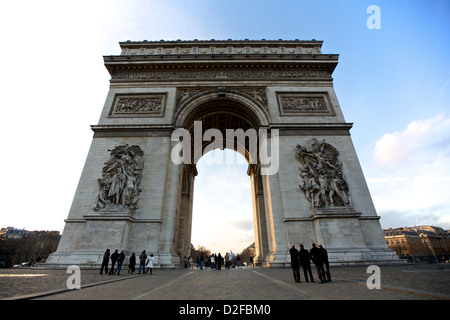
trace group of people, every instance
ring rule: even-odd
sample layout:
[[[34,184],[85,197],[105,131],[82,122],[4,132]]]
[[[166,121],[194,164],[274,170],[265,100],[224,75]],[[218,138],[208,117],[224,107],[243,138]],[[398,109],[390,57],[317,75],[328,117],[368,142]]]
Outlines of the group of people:
[[[110,249],[106,249],[105,253],[104,253],[101,267],[100,272],[102,275],[104,269],[106,275],[107,274],[111,275],[115,274],[119,275],[122,268],[125,257],[123,250],[119,253],[117,249],[111,255]],[[138,274],[141,274],[141,270],[143,274],[152,273],[154,262],[154,255],[147,256],[145,249],[139,256],[139,269]],[[136,268],[136,256],[134,252],[129,258],[129,266],[128,273],[134,273]],[[111,259],[111,266],[108,274],[108,264]]]
[[[313,242],[312,247],[309,251],[304,248],[303,244],[299,244],[299,250],[296,249],[293,243],[289,251],[291,258],[291,265],[293,272],[294,279],[296,283],[300,283],[300,265],[304,272],[304,276],[307,283],[310,277],[311,282],[315,282],[312,274],[311,265],[311,260],[316,267],[320,283],[331,282],[331,275],[329,266],[328,255],[327,250],[319,243],[317,247]]]
[[[230,254],[227,252],[223,257],[219,252],[218,254],[214,253],[210,257],[206,257],[203,253],[198,257],[197,258],[197,266],[201,269],[203,269],[208,263],[211,269],[220,270],[221,270],[223,265],[225,269],[230,269],[232,266],[232,261],[234,257],[234,254]],[[241,266],[240,257],[238,254],[234,262],[235,263],[235,267],[240,266]]]

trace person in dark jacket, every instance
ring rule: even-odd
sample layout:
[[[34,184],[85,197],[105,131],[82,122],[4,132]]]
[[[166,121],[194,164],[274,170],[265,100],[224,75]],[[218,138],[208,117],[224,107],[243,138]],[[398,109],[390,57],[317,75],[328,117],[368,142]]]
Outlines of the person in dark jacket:
[[[296,249],[294,244],[293,243],[289,251],[291,258],[291,267],[293,270],[294,281],[297,283],[300,283],[300,273],[299,266],[300,268],[299,261],[298,250]]]
[[[312,243],[312,248],[310,249],[310,253],[311,259],[315,265],[317,270],[318,276],[321,283],[325,283],[326,282],[325,277],[325,272],[323,266],[323,262],[322,255],[318,247],[316,247],[315,243]]]
[[[121,267],[122,269],[123,262],[125,259],[125,255],[123,251],[124,250],[122,250],[117,259],[117,267],[115,273],[117,273],[117,275],[120,275]]]
[[[110,249],[107,249],[104,254],[102,263],[101,267],[100,274],[102,274],[104,268],[106,275],[108,272],[108,265],[110,257]]]
[[[321,243],[319,243],[318,246],[321,253],[323,262],[325,266],[325,270],[327,281],[327,282],[331,282],[331,275],[329,265],[329,263],[327,251],[325,248],[324,249]]]
[[[135,272],[136,258],[135,253],[132,253],[132,254],[129,259],[129,266],[128,273],[132,273]]]
[[[310,255],[308,250],[304,248],[303,243],[298,246],[300,247],[299,254],[299,261],[302,268],[303,269],[306,282],[309,282],[308,276],[308,272],[311,280],[311,282],[315,282],[312,273],[310,261]]]
[[[114,274],[114,267],[116,262],[119,257],[119,254],[117,248],[114,253],[110,255],[111,263],[111,268],[109,273],[110,275]]]
[[[143,270],[143,274],[145,274],[145,264],[147,257],[146,251],[144,249],[143,251],[139,257],[140,263],[139,271],[138,274],[142,273],[141,272],[141,270]]]

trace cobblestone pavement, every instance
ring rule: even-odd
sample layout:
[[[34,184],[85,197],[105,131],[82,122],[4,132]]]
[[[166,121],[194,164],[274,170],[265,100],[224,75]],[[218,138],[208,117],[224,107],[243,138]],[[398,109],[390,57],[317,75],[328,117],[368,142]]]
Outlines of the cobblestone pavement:
[[[98,270],[81,269],[81,290],[68,290],[67,281],[71,274],[61,269],[47,269],[42,267],[13,269],[0,269],[0,299],[16,300],[21,299],[64,300],[437,300],[450,300],[450,264],[418,264],[417,265],[381,266],[381,289],[368,290],[366,282],[371,273],[367,273],[367,267],[331,267],[332,282],[323,284],[317,283],[306,283],[301,269],[302,283],[294,283],[291,268],[257,268],[245,267],[227,270],[195,269],[177,269],[173,270],[155,269],[152,275],[128,274],[126,267],[120,275],[100,275]],[[316,276],[315,269],[312,274]]]

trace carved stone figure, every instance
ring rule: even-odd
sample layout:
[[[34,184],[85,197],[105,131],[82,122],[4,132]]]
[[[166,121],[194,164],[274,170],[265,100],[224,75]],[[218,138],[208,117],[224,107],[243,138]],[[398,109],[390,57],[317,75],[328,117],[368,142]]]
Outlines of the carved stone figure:
[[[295,157],[300,164],[300,175],[303,185],[299,185],[300,189],[304,192],[307,199],[313,207],[338,206],[350,206],[350,199],[348,193],[348,185],[343,177],[342,166],[338,159],[339,152],[334,147],[323,140],[319,142],[314,138],[309,144],[311,148],[308,148],[297,144],[297,152]]]
[[[130,211],[136,210],[139,199],[139,194],[144,189],[140,185],[144,163],[142,159],[143,151],[137,146],[130,146],[126,144],[117,146],[112,150],[110,150],[110,159],[105,164],[102,171],[103,173],[102,178],[98,179],[99,189],[99,193],[94,203],[93,211],[102,211],[106,212],[113,209],[115,211],[123,209]]]

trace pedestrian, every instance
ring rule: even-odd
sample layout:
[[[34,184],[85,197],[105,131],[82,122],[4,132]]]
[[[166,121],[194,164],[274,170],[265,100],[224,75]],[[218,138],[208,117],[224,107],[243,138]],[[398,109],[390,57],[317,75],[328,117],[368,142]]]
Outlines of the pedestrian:
[[[215,269],[215,259],[214,255],[216,254],[213,254],[210,259],[211,263],[211,269]]]
[[[298,250],[296,249],[294,244],[292,244],[290,249],[289,251],[291,259],[291,267],[293,270],[294,281],[297,283],[300,283],[300,276],[299,263],[299,259]]]
[[[230,267],[230,262],[229,255],[227,252],[224,258],[225,260],[225,269],[229,269]]]
[[[135,272],[136,258],[135,253],[132,253],[132,254],[129,259],[129,266],[128,273],[129,273],[133,274],[131,273]]]
[[[117,267],[114,273],[117,273],[117,275],[120,275],[121,267],[122,269],[123,262],[125,259],[125,255],[123,251],[124,250],[122,250],[118,257],[117,262]]]
[[[318,246],[321,253],[323,262],[325,266],[325,271],[327,279],[327,282],[331,282],[331,275],[329,265],[329,263],[327,251],[325,248],[324,249],[321,243],[319,243]]]
[[[117,248],[114,253],[110,255],[111,263],[111,268],[109,273],[110,275],[114,274],[114,267],[116,262],[119,257],[119,254]]]
[[[110,249],[106,249],[106,250],[103,256],[103,259],[100,271],[100,274],[102,274],[104,268],[106,275],[108,272],[108,265],[110,257]]]
[[[319,279],[321,283],[325,283],[326,282],[325,277],[325,272],[323,266],[322,254],[321,253],[318,247],[316,247],[315,243],[312,243],[312,248],[310,249],[310,253],[311,259],[313,262],[315,264]]]
[[[217,257],[217,269],[220,270],[221,270],[222,263],[222,259],[223,259],[220,253],[219,253]]]
[[[142,269],[143,273],[144,275],[145,273],[145,264],[147,257],[146,251],[144,250],[139,257],[140,263],[139,271],[138,274],[142,273],[141,272]]]
[[[240,256],[238,255],[236,259],[236,265],[237,267],[241,266],[240,261]]]
[[[200,260],[200,268],[202,271],[204,264],[204,258],[203,253],[201,253]]]
[[[147,261],[146,266],[147,266],[146,273],[147,275],[150,270],[150,275],[152,275],[153,266],[154,262],[154,258],[153,254],[150,254],[150,256]]]
[[[250,264],[252,267],[253,269],[254,267],[254,262],[253,257],[250,257]]]
[[[306,282],[309,282],[308,274],[308,272],[311,279],[311,282],[315,282],[312,273],[310,261],[310,255],[308,250],[304,248],[303,243],[298,246],[300,247],[299,254],[299,262],[304,272],[304,276],[306,280]]]

